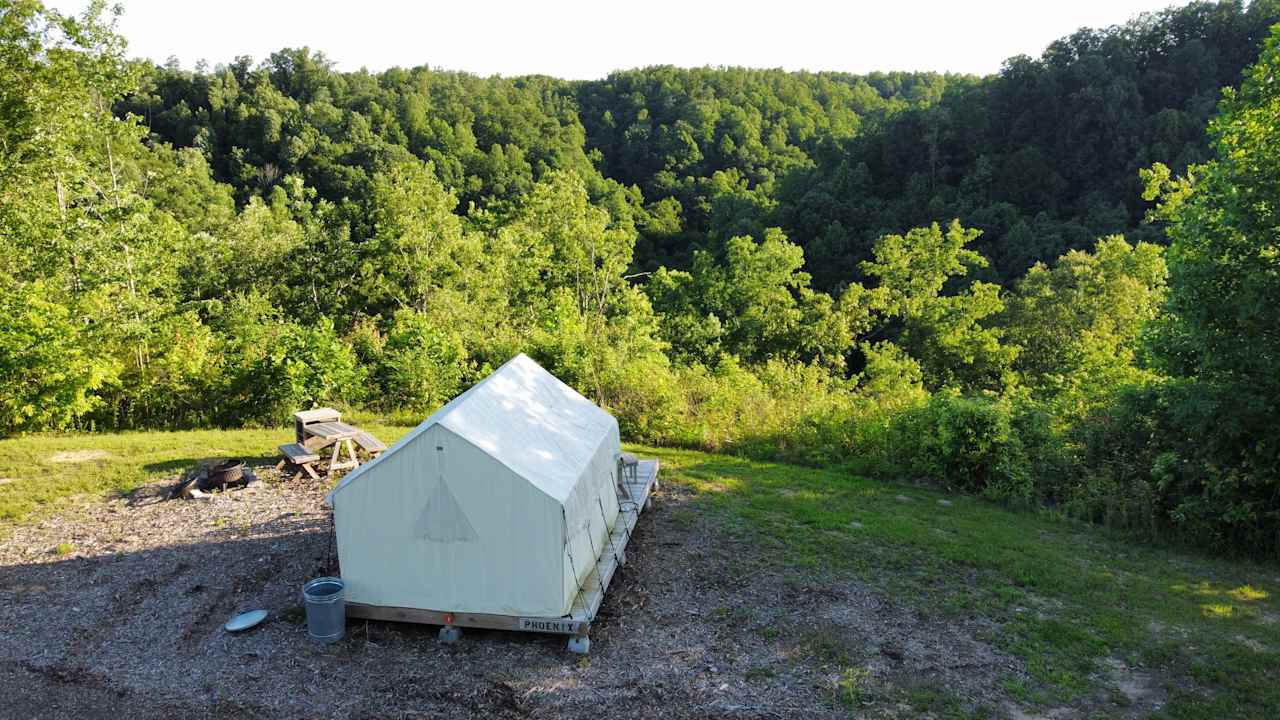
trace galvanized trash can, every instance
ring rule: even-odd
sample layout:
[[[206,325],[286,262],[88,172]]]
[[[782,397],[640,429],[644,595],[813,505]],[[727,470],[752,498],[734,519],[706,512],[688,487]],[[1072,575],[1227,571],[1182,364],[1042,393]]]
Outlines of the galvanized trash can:
[[[303,589],[303,595],[309,636],[314,640],[323,643],[334,643],[344,636],[345,622],[344,583],[339,577],[320,577],[307,582]]]

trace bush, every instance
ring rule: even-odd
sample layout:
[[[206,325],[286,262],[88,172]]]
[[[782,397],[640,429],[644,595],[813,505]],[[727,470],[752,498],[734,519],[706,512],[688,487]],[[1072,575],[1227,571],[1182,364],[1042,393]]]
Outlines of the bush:
[[[760,428],[764,422],[759,412],[751,412],[751,408],[758,409],[768,401],[766,389],[757,377],[745,369],[730,355],[711,368],[697,363],[677,369],[678,384],[685,397],[685,415],[681,417],[676,439],[681,445],[715,451],[727,449],[749,428]]]
[[[466,351],[460,338],[438,327],[426,316],[413,310],[404,310],[397,313],[379,358],[380,363],[376,371],[383,397],[380,403],[388,409],[405,409],[422,413],[431,411],[443,404],[461,391],[466,365]]]
[[[231,367],[219,407],[218,417],[225,425],[236,425],[248,423],[275,424],[283,422],[293,411],[328,404],[347,405],[364,399],[366,372],[359,364],[354,352],[335,331],[331,321],[326,318],[310,327],[284,322],[238,325],[245,335],[227,341],[242,348],[235,357],[240,361]]]
[[[849,460],[856,449],[853,444],[856,424],[856,404],[849,385],[834,378],[818,365],[772,361],[755,370],[769,398],[767,409],[762,415],[769,420],[761,432],[751,433],[751,422],[741,450],[756,457],[782,460],[817,466],[843,463]]]
[[[603,392],[607,409],[617,418],[622,436],[631,440],[656,444],[668,444],[676,438],[681,416],[685,413],[684,398],[679,390],[677,377],[671,370],[663,356],[641,358],[606,369],[603,379]]]
[[[1059,416],[1055,415],[1053,402],[1040,401],[1020,393],[1010,393],[1008,401],[1011,408],[1011,428],[1021,444],[1037,501],[1054,505],[1061,496],[1061,489],[1076,473],[1078,460],[1065,429],[1061,426]]]
[[[1179,380],[1127,388],[1113,404],[1095,413],[1080,427],[1081,471],[1064,498],[1069,510],[1081,517],[1138,532],[1147,537],[1169,539],[1219,550],[1264,555],[1280,549],[1280,466],[1271,447],[1255,441],[1257,426],[1270,420],[1240,389],[1223,389],[1199,380]]]
[[[673,375],[681,399],[670,407],[679,415],[668,437],[675,444],[709,450],[731,452],[759,459],[788,461],[814,465],[845,462],[851,457],[853,447],[855,399],[843,382],[835,380],[820,366],[793,362],[773,361],[747,369],[731,356],[723,356],[713,368],[697,364],[678,368]]]
[[[218,339],[209,327],[203,325],[194,312],[171,315],[155,323],[148,334],[145,345],[145,361],[141,366],[135,361],[130,362],[121,373],[117,382],[109,383],[102,393],[105,403],[89,417],[100,427],[125,428],[158,427],[195,427],[210,421],[214,409],[208,399],[215,396],[223,379],[222,359]]]
[[[23,286],[4,277],[0,283],[0,435],[51,428],[64,428],[101,402],[93,393],[113,374],[112,364],[90,354],[79,323],[74,322],[67,308],[48,300],[45,286],[41,282]]]
[[[894,462],[912,478],[923,479],[952,489],[979,493],[992,498],[1029,503],[1036,495],[1026,450],[1014,427],[1013,414],[1010,401],[939,393],[920,406],[906,410],[891,422],[888,444],[894,455],[886,459]]]

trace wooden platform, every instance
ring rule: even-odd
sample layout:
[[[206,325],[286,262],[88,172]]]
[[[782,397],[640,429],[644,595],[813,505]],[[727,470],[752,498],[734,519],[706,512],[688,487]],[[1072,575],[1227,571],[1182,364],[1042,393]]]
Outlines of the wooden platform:
[[[627,495],[620,497],[620,513],[612,533],[592,571],[585,579],[569,614],[559,617],[527,617],[379,606],[346,602],[347,617],[451,626],[562,634],[585,638],[603,600],[604,595],[620,563],[625,564],[626,549],[640,513],[647,507],[652,492],[658,488],[658,460],[641,460],[634,479],[625,476],[619,486]]]

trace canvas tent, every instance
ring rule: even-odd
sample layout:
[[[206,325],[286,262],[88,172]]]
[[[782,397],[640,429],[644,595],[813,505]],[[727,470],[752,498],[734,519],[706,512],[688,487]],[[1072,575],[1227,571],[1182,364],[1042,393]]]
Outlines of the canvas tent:
[[[429,417],[377,459],[349,474],[327,497],[333,508],[339,558],[348,603],[442,611],[542,617],[566,616],[601,553],[607,552],[611,531],[620,518],[616,487],[620,449],[618,425],[615,419],[521,353]]]

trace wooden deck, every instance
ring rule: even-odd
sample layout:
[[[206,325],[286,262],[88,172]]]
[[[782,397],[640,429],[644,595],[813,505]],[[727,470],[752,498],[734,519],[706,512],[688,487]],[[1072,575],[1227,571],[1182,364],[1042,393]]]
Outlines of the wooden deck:
[[[529,617],[455,612],[346,603],[347,617],[451,626],[550,633],[585,637],[603,601],[605,593],[620,564],[625,564],[627,546],[638,521],[639,515],[647,506],[652,492],[658,488],[658,460],[641,460],[638,465],[635,480],[625,478],[619,486],[627,492],[625,497],[620,495],[620,512],[611,535],[590,573],[585,579],[568,615],[557,617]]]

